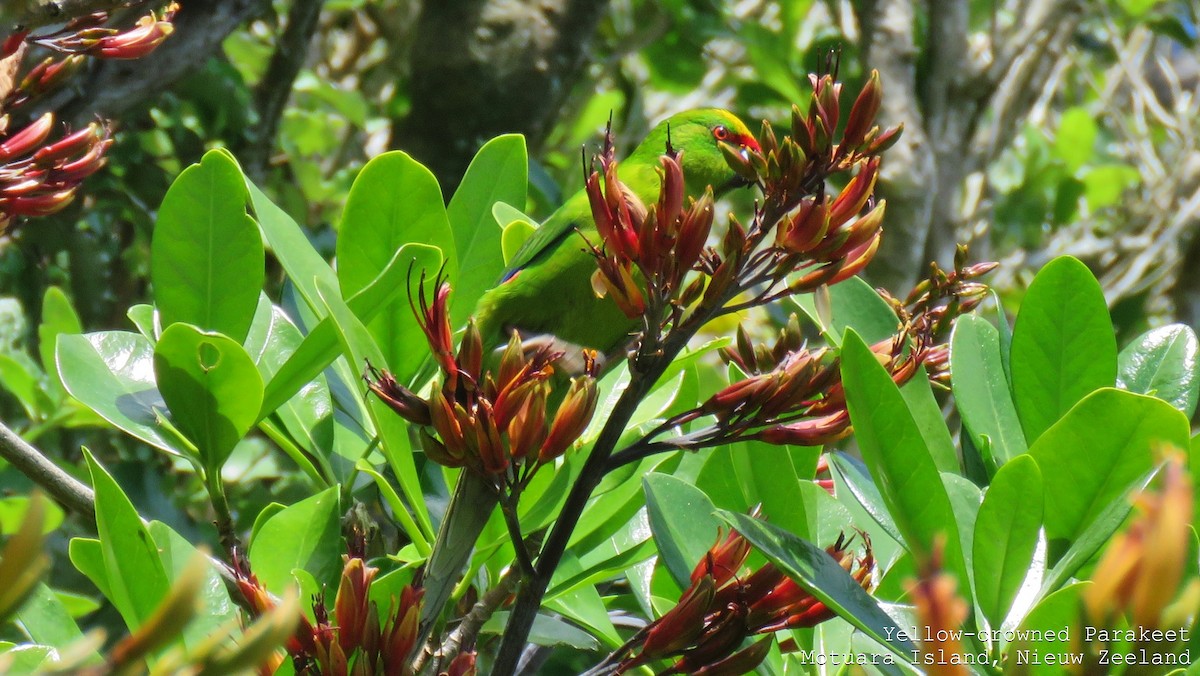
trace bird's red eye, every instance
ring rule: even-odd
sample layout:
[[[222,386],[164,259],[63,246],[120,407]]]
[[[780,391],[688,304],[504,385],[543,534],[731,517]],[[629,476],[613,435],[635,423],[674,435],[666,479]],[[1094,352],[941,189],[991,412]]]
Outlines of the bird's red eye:
[[[730,134],[727,128],[721,124],[713,128],[712,133],[714,138],[719,141],[724,141],[729,140]]]

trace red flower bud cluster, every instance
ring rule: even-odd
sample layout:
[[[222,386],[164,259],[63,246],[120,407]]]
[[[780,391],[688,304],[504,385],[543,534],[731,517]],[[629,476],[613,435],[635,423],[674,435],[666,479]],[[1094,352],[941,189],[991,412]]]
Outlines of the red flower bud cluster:
[[[133,27],[125,30],[105,26],[111,15],[107,12],[96,12],[70,21],[61,29],[51,34],[33,37],[33,42],[61,53],[72,54],[83,54],[110,59],[136,59],[146,56],[159,46],[174,31],[173,18],[180,7],[173,1],[159,12],[152,12],[141,17]]]
[[[526,477],[537,467],[562,455],[585,430],[596,408],[595,362],[590,362],[585,375],[571,380],[556,409],[551,412],[554,368],[552,364],[561,354],[545,346],[527,351],[515,333],[500,359],[497,370],[485,370],[481,335],[471,322],[455,351],[448,310],[449,285],[438,280],[432,301],[426,298],[422,279],[418,304],[413,308],[443,376],[441,384],[435,386],[427,400],[404,388],[388,372],[369,368],[366,378],[369,389],[405,419],[421,427],[420,435],[428,458],[448,467],[468,467],[486,476],[505,477],[517,466],[526,467]]]
[[[752,547],[737,531],[731,531],[726,537],[718,540],[692,572],[690,585],[674,608],[639,632],[626,646],[616,673],[623,673],[645,664],[666,659],[676,659],[662,674],[743,674],[754,670],[769,651],[773,637],[768,637],[743,650],[737,651],[747,637],[783,630],[814,626],[833,617],[833,611],[770,563],[746,575],[739,575]],[[870,543],[864,534],[865,553],[859,558],[850,549],[851,539],[841,538],[825,551],[864,588],[869,589],[875,564]]]
[[[17,131],[0,137],[0,219],[5,223],[18,216],[43,216],[57,212],[69,204],[81,182],[105,164],[104,154],[111,144],[108,128],[100,123],[91,123],[82,129],[48,144],[55,127],[53,113],[48,113]],[[0,119],[0,128],[7,128],[11,118],[5,116]]]
[[[413,673],[410,665],[412,654],[417,646],[418,626],[423,590],[410,584],[403,587],[399,596],[391,597],[386,615],[382,621],[376,603],[370,599],[371,585],[378,571],[356,556],[347,556],[334,602],[332,618],[323,599],[315,598],[313,602],[313,621],[303,615],[295,633],[285,645],[297,673],[302,675],[409,676]],[[254,614],[259,615],[275,607],[277,601],[263,588],[242,559],[234,557],[238,585]],[[446,673],[455,676],[474,675],[474,652],[463,652],[450,666]]]
[[[600,245],[590,244],[599,266],[593,277],[593,285],[599,295],[610,295],[623,312],[631,318],[641,316],[646,308],[646,299],[640,282],[635,279],[634,269],[655,289],[669,298],[681,288],[684,278],[698,263],[711,230],[713,219],[713,195],[711,186],[699,200],[691,199],[685,206],[685,183],[678,153],[661,156],[661,187],[659,199],[654,205],[646,206],[618,180],[616,163],[609,143],[600,158],[601,171],[593,171],[587,180],[586,190],[600,238]]]

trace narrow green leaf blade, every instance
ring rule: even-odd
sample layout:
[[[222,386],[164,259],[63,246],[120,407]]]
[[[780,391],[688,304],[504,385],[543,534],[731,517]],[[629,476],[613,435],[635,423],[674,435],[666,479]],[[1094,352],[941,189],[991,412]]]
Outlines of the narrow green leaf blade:
[[[156,544],[123,490],[85,448],[84,454],[90,469],[96,500],[96,521],[109,590],[109,598],[120,613],[130,629],[135,630],[150,617],[167,593],[169,585]]]
[[[863,458],[908,546],[920,559],[932,554],[936,537],[944,536],[946,541],[945,554],[947,567],[964,581],[969,580],[954,510],[940,474],[899,390],[862,338],[852,329],[847,329],[842,345],[842,373],[850,415]]]
[[[916,649],[904,631],[848,573],[824,550],[770,524],[746,515],[720,510],[716,514],[738,531],[783,572],[845,620],[891,651],[906,663],[910,663]]]
[[[988,488],[976,519],[973,542],[973,562],[977,601],[991,626],[1001,626],[1029,570],[1035,551],[1042,520],[1043,502],[1042,476],[1036,462],[1028,455],[1021,455],[1006,463],[997,473]]]
[[[502,230],[493,216],[493,205],[500,202],[524,208],[527,196],[528,160],[524,137],[519,134],[507,134],[492,139],[483,145],[474,157],[447,207],[447,214],[454,237],[455,247],[459,260],[471,263],[461,267],[455,283],[455,294],[451,309],[451,326],[459,327],[473,310],[480,295],[495,284],[505,269],[501,245]]]
[[[952,391],[964,424],[977,449],[991,449],[993,469],[1028,450],[1005,374],[1002,358],[999,331],[987,321],[975,315],[965,315],[956,320],[951,342],[951,371]]]

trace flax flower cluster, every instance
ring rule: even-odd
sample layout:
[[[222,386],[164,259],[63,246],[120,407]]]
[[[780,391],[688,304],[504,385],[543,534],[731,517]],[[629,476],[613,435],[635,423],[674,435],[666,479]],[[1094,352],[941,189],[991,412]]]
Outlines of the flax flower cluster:
[[[711,548],[692,572],[690,585],[676,606],[639,632],[616,654],[621,660],[615,673],[624,673],[643,665],[662,660],[673,660],[671,667],[659,674],[741,674],[753,671],[769,651],[773,637],[769,636],[740,651],[740,647],[746,638],[787,629],[811,627],[834,617],[835,613],[771,563],[745,575],[741,571],[751,550],[750,543],[735,530]],[[825,551],[864,588],[869,588],[875,564],[869,540],[864,537],[864,553],[858,557],[850,548],[852,539],[840,539]]]
[[[19,28],[0,43],[0,231],[6,229],[15,218],[46,216],[62,210],[73,200],[82,181],[104,165],[106,152],[111,144],[109,127],[103,122],[91,122],[79,130],[60,132],[53,113],[48,112],[21,125],[22,107],[65,83],[77,70],[86,56],[110,59],[135,59],[145,56],[158,47],[173,31],[172,19],[179,6],[172,3],[160,13],[152,12],[141,18],[135,26],[126,30],[106,26],[111,13],[98,12],[74,19],[50,34],[32,35],[29,30]],[[57,53],[41,61],[23,75],[17,77],[29,42]]]
[[[370,598],[371,586],[379,569],[367,565],[360,556],[347,556],[331,613],[323,598],[313,598],[313,620],[301,615],[298,627],[284,645],[297,674],[335,676],[410,676],[413,672],[410,666],[412,655],[417,645],[419,618],[424,590],[410,585],[403,587],[399,596],[393,596],[381,620],[380,608]],[[236,567],[239,587],[255,615],[261,615],[274,609],[278,603],[259,583],[243,561],[238,561]],[[465,651],[449,664],[445,676],[472,676],[475,672],[475,653]]]
[[[436,279],[433,300],[426,299],[423,279],[417,306],[413,307],[443,376],[427,400],[402,387],[388,372],[370,368],[366,377],[370,390],[408,421],[421,426],[422,444],[429,459],[449,467],[464,467],[506,483],[525,483],[537,467],[562,455],[585,430],[596,408],[595,362],[590,359],[585,374],[566,383],[554,377],[553,362],[562,354],[543,347],[527,352],[516,333],[500,358],[497,370],[485,369],[481,337],[473,324],[469,324],[455,352],[448,310],[449,285]]]

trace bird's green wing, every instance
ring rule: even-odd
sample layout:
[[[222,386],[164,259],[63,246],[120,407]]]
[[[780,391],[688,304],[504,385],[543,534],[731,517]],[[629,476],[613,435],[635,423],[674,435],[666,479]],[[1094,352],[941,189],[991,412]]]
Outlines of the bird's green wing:
[[[502,277],[501,282],[508,280],[517,272],[529,264],[543,252],[552,250],[573,233],[574,229],[590,219],[590,215],[585,211],[586,203],[586,195],[581,192],[572,197],[528,237],[509,262],[509,266]]]

